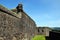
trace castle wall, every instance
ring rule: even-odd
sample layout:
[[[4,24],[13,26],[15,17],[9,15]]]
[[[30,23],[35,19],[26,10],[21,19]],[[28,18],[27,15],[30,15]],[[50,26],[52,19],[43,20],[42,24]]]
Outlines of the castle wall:
[[[27,34],[27,38],[30,38],[27,40],[29,40],[35,35],[37,34],[35,32],[36,28],[36,24],[35,23],[27,14],[23,13],[22,14],[22,23],[25,28],[24,32],[28,33]]]
[[[42,35],[49,36],[49,31],[51,31],[51,29],[47,27],[39,27],[37,28],[38,32],[37,30],[38,34],[38,35]]]
[[[18,9],[9,10],[2,6],[0,6],[0,40],[32,40],[30,39],[36,35],[42,35],[49,36],[49,31],[51,31],[51,29],[47,27],[36,27],[36,25],[34,21],[35,20],[33,20],[23,11],[24,10],[19,8],[23,6],[19,5],[21,6],[17,5],[19,6]]]
[[[50,40],[60,40],[60,32],[54,31],[50,31],[49,36]]]
[[[24,12],[20,12],[17,14],[18,13],[14,14],[13,15],[14,12],[8,10],[3,8],[1,8],[0,11],[0,39],[5,40],[31,40],[31,39],[35,34],[36,36],[36,30],[35,32],[36,28],[36,25],[34,21]]]
[[[22,39],[24,36],[23,30],[24,32],[23,27],[21,24],[23,23],[21,23],[21,19],[15,17],[5,13],[0,11],[0,34],[1,40],[3,38],[5,40],[13,40],[11,39],[16,38],[18,40],[18,39]]]

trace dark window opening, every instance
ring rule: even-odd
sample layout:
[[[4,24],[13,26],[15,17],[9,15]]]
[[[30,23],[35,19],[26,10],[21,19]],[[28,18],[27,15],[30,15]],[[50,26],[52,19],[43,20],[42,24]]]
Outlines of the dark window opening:
[[[38,28],[38,32],[41,32],[39,30]]]
[[[44,30],[41,31],[44,32]]]

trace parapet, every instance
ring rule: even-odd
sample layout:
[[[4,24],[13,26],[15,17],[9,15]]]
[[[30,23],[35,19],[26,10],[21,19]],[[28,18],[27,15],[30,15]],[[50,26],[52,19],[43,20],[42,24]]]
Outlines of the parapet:
[[[20,18],[16,15],[19,15],[17,13],[10,10],[9,10],[3,6],[1,4],[0,6],[0,11],[4,12],[4,13],[8,14],[17,18]]]

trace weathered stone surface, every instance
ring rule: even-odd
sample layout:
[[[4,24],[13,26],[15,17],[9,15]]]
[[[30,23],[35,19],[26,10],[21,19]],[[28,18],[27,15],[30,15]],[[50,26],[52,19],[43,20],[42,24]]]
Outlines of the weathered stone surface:
[[[41,35],[49,36],[49,31],[53,30],[52,29],[47,27],[38,27],[37,30],[38,33],[36,34]]]
[[[48,36],[49,34],[49,30],[51,29],[47,28],[42,28],[36,27],[36,25],[34,21],[35,20],[30,19],[32,18],[28,16],[23,10],[23,9],[22,5],[19,6],[18,4],[18,8],[11,10],[9,10],[4,7],[0,5],[0,39],[3,40],[31,40],[31,38],[38,34],[41,35],[39,34],[43,35],[41,34]]]
[[[15,12],[5,9],[5,8],[0,6],[0,39],[3,40],[31,40],[31,39],[36,33],[35,34],[36,24],[35,23],[25,12],[21,11],[18,13],[17,13],[17,9],[15,13],[17,14],[13,14]]]

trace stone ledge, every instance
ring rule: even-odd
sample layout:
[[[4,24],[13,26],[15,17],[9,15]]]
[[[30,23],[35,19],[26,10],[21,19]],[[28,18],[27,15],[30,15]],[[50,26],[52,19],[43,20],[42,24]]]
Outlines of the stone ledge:
[[[10,10],[8,10],[8,9],[1,5],[0,6],[0,11],[4,12],[12,16],[19,18],[16,13]]]

